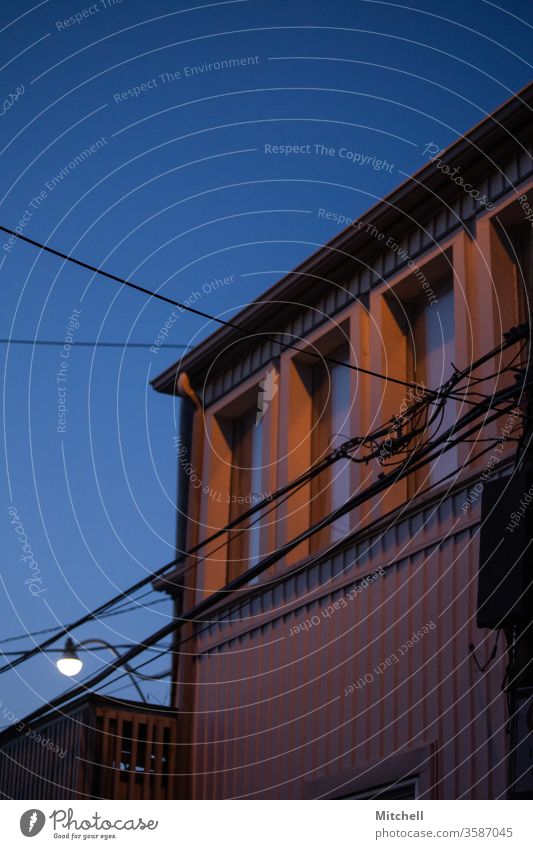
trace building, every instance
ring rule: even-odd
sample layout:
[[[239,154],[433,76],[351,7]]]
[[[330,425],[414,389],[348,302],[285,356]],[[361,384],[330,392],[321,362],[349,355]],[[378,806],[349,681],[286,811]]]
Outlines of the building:
[[[424,167],[243,311],[231,326],[218,330],[152,382],[157,391],[181,397],[179,433],[175,437],[178,473],[177,567],[154,585],[174,598],[176,614],[172,702],[168,709],[90,695],[35,723],[18,719],[0,735],[0,793],[10,798],[196,798],[481,799],[532,795],[533,676],[527,670],[533,648],[521,629],[530,624],[531,596],[524,592],[519,614],[509,619],[510,583],[526,588],[529,568],[515,549],[527,526],[514,508],[524,493],[524,481],[511,473],[529,397],[520,397],[520,374],[527,331],[506,337],[505,351],[497,350],[506,332],[527,321],[532,279],[533,165],[532,84],[442,152],[429,142]],[[515,523],[498,559],[492,557],[502,542],[503,525]],[[515,680],[516,656],[523,656],[525,672]],[[339,220],[339,210],[316,210],[318,215]],[[439,396],[426,393],[446,385]]]
[[[174,798],[174,781],[179,746],[175,713],[150,705],[91,694],[70,704],[66,710],[30,725],[18,719],[0,735],[0,797],[13,799],[163,799]]]
[[[423,168],[234,318],[247,333],[223,326],[152,382],[157,391],[181,396],[181,420],[176,442],[179,480],[178,553],[195,549],[158,588],[175,595],[177,615],[211,598],[199,622],[184,622],[177,637],[173,706],[179,709],[184,742],[176,794],[194,798],[498,798],[509,792],[510,749],[506,695],[501,688],[509,660],[504,639],[490,658],[496,632],[476,625],[481,495],[488,481],[503,480],[511,471],[520,421],[519,411],[489,422],[427,465],[398,480],[309,537],[307,529],[380,478],[384,466],[341,458],[282,499],[269,497],[349,438],[367,434],[391,420],[390,445],[402,431],[402,415],[416,400],[417,386],[435,389],[502,341],[502,333],[527,320],[526,292],[531,292],[533,169],[531,155],[533,86],[527,87],[444,151],[428,143]],[[487,393],[512,385],[508,369],[491,378],[518,350],[514,347],[475,370]],[[424,437],[435,437],[463,415],[470,402],[449,398],[438,422],[428,423]],[[262,519],[239,533],[239,524],[202,548],[203,541],[258,503],[265,505]],[[472,439],[492,440],[491,453],[475,458],[485,444]],[[389,376],[387,380],[347,367],[344,363]],[[275,554],[296,537],[298,546]],[[262,562],[269,566],[259,574],[249,572]],[[331,219],[339,210],[316,210]],[[362,445],[351,456],[362,459]]]

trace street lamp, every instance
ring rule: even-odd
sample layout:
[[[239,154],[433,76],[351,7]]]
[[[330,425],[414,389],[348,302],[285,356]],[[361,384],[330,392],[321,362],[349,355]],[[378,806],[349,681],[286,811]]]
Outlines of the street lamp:
[[[56,664],[59,671],[64,675],[70,677],[77,675],[81,670],[83,666],[83,662],[78,656],[76,652],[73,640],[69,637],[66,642],[64,651],[61,657],[57,659]]]
[[[75,645],[72,639],[69,636],[66,641],[64,650],[62,656],[56,661],[56,665],[61,674],[71,677],[77,675],[81,670],[83,666],[83,662],[78,655],[76,649],[82,647],[87,647],[90,645],[103,647],[111,651],[116,658],[120,658],[120,654],[115,647],[103,640],[97,639],[87,639]],[[124,669],[129,676],[141,700],[146,703],[146,699],[139,685],[134,676],[135,673],[128,663],[122,663]]]

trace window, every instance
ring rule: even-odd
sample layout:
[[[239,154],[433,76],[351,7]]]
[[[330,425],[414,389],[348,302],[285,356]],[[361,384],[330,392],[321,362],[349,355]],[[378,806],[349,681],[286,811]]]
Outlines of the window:
[[[376,787],[371,790],[350,794],[340,797],[341,800],[360,799],[370,800],[375,799],[382,800],[386,799],[395,800],[413,800],[418,798],[417,778],[404,781],[398,781],[393,784]]]
[[[524,207],[524,203],[533,204],[533,197],[526,201],[527,195],[510,203],[490,219],[482,233],[485,237],[484,244],[490,247],[490,286],[487,293],[492,314],[492,328],[487,326],[486,348],[501,341],[502,335],[512,327],[529,320],[528,301],[531,296],[533,280],[533,229],[530,223],[524,220],[525,212],[530,206]],[[511,375],[501,377],[497,383],[499,389],[513,380]],[[490,333],[491,329],[493,336],[491,340]],[[518,348],[511,352],[517,353]]]
[[[350,370],[341,363],[349,363],[348,349],[343,347],[331,353],[331,358],[340,361],[338,365],[325,361],[313,367],[312,384],[312,459],[315,463],[351,437],[349,430],[350,394]],[[350,480],[350,460],[341,459],[312,481],[311,522],[315,523],[346,502],[351,495]],[[345,514],[312,538],[312,547],[316,549],[343,538],[349,532],[350,526],[349,514]]]
[[[447,284],[436,288],[436,303],[432,303],[424,296],[411,303],[408,311],[410,323],[409,367],[408,372],[414,381],[430,389],[436,389],[450,377],[453,371],[454,347],[454,308],[453,285]],[[417,474],[417,484],[424,482],[428,485],[436,482],[456,469],[458,461],[457,447],[454,447],[445,452],[429,465],[421,468]],[[452,426],[456,419],[456,405],[451,401],[447,401],[442,413],[437,415],[422,436],[423,442],[436,437]],[[430,405],[428,421],[432,419],[435,413],[435,407]]]
[[[230,521],[236,518],[262,499],[263,467],[263,419],[259,417],[255,406],[232,423],[232,465],[230,491]],[[249,529],[242,530],[251,522],[258,519],[256,514],[230,532],[228,574],[228,580],[232,580],[259,561],[261,554],[261,524],[256,520]]]
[[[512,232],[512,242],[514,251],[515,281],[515,289],[517,301],[516,319],[519,323],[528,321],[527,294],[531,292],[533,284],[533,232],[531,224],[527,223],[514,228]]]

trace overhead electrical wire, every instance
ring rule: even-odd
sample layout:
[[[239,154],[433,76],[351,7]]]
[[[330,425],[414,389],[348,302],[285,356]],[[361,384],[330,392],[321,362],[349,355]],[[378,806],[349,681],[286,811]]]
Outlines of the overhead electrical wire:
[[[124,342],[96,341],[71,341],[71,347],[85,347],[120,348],[118,349],[130,348],[149,349],[154,343]],[[39,340],[8,338],[0,338],[0,344],[32,346],[43,346],[62,347],[66,344],[64,340]],[[176,344],[170,343],[158,346],[158,350],[163,349],[186,349],[190,346],[182,343]]]
[[[203,628],[197,629],[195,633],[181,640],[178,644],[173,646],[169,651],[169,653],[176,653],[175,650],[184,644],[196,638],[201,633],[211,627],[211,623],[210,621],[205,624]],[[454,470],[439,481],[419,493],[421,495],[432,490],[439,484],[448,478],[456,475],[458,470]],[[493,449],[491,445],[480,452],[468,462],[464,465],[466,466],[473,462],[481,456]],[[287,577],[281,574],[273,581],[269,583],[269,587],[271,587],[285,579]],[[127,674],[123,672],[116,676],[111,682],[107,682],[107,685],[114,683]],[[154,658],[149,658],[137,667],[135,668],[139,668],[159,658],[157,656]],[[83,691],[83,689],[94,682],[94,678],[84,682],[79,691]],[[99,675],[100,680],[105,679],[108,675],[112,674],[112,670],[108,670],[103,676]],[[264,588],[256,587],[253,592],[257,594],[264,590]],[[379,518],[375,524],[381,524],[386,517]],[[174,625],[175,630],[181,628],[181,622],[179,622]],[[67,693],[64,698],[69,700],[73,697],[72,694]],[[27,718],[27,721],[34,721],[35,718],[33,714]],[[365,528],[361,531],[361,535],[368,533],[368,528]],[[505,411],[504,410],[493,418],[499,418]],[[427,461],[424,462],[424,465],[431,461],[434,457],[430,457]],[[116,662],[113,666],[115,668],[120,665],[120,662]],[[496,437],[493,442],[497,444],[498,440]],[[40,709],[46,713],[46,708]],[[456,439],[456,443],[460,441],[460,439]],[[159,639],[159,641],[164,637],[162,635]],[[136,653],[142,653],[142,649]],[[392,514],[397,511],[391,511]],[[159,657],[163,655],[162,651]],[[78,696],[78,692],[74,693]],[[323,556],[323,551],[320,556]]]
[[[148,608],[164,602],[168,602],[171,600],[167,598],[158,598],[149,602],[140,604],[141,599],[157,591],[152,589],[138,597],[130,599],[131,603],[125,602],[121,605],[116,606],[114,610],[104,613],[99,616],[99,620],[135,610]],[[9,643],[48,633],[56,632],[57,628],[47,628],[36,631],[21,634],[7,638],[0,639],[0,646]],[[305,485],[304,483],[293,492],[289,493],[281,502],[273,504],[267,511],[259,516],[252,522],[239,531],[234,534],[234,538],[236,538],[252,527],[255,522],[262,521],[266,515],[276,509],[290,497],[297,492],[300,487]],[[222,548],[226,546],[228,542],[224,541],[220,545],[206,553],[205,558],[210,557]],[[8,651],[3,651],[0,647],[0,653],[4,656],[20,656],[21,650],[12,652]],[[47,652],[54,651],[63,651],[60,649],[46,649]],[[125,648],[128,646],[114,646],[117,648]]]
[[[517,394],[517,385],[504,389],[481,401],[442,435],[417,448],[398,470],[384,474],[363,493],[353,496],[343,505],[301,534],[264,558],[256,565],[196,605],[180,618],[147,637],[143,642],[133,646],[114,663],[113,667],[124,665],[132,658],[154,645],[187,622],[198,622],[198,615],[260,574],[302,542],[387,486],[394,483],[440,456],[430,452],[442,444],[442,454],[477,430],[478,425],[474,425],[465,435],[452,439],[448,438],[473,422],[484,412],[489,412],[492,403],[503,403]],[[37,248],[127,287],[247,335],[254,331],[236,323],[221,319],[169,298],[34,240],[0,225],[0,230]],[[446,394],[445,390],[432,391],[416,383],[407,382],[290,344],[267,336],[270,341],[281,348],[296,350],[300,353],[389,382],[424,391],[424,399],[438,399],[440,407],[441,396]],[[132,592],[183,560],[183,555],[159,570],[87,615],[69,627],[74,628],[102,613]],[[83,687],[70,690],[27,717],[28,722],[38,718],[66,700],[70,700],[86,687],[94,686],[111,674],[105,671],[97,674]],[[356,438],[333,452],[327,460],[328,465],[362,444],[361,438]],[[64,628],[49,640],[18,658],[9,668],[27,659],[68,632],[69,628]],[[514,408],[498,409],[483,424],[493,421]],[[477,361],[477,365],[495,355],[493,351]],[[264,506],[260,503],[247,512],[248,516]],[[284,495],[290,488],[302,483],[295,482],[282,489]],[[463,371],[462,376],[470,376],[474,366]],[[531,385],[533,381],[525,379],[521,389]],[[245,514],[237,518],[236,523],[243,522]],[[427,421],[421,427],[422,432],[427,429]],[[216,534],[226,532],[227,527]],[[452,388],[449,380],[447,389]],[[205,539],[200,546],[207,544]],[[321,473],[313,470],[312,474]]]
[[[82,651],[85,652],[89,652],[106,650],[108,646],[97,646],[99,645],[92,646],[76,645],[76,652]],[[118,649],[126,649],[131,648],[132,645],[136,645],[138,643],[129,643],[127,644],[113,644],[113,648]],[[46,653],[57,653],[62,654],[65,650],[61,648],[53,649],[55,648],[49,648]],[[18,652],[8,651],[1,653],[5,656],[9,656],[18,654]],[[155,651],[156,649],[149,648],[148,651]],[[171,646],[168,647],[170,650]]]
[[[223,319],[163,295],[70,255],[66,253],[39,242],[6,227],[0,225],[0,230],[7,234],[39,249],[120,284],[153,298],[177,307],[183,310],[237,331],[247,336],[253,335],[254,331],[234,322]],[[348,368],[354,371],[409,388],[427,390],[419,384],[404,381],[319,353],[294,344],[283,342],[273,336],[261,332],[261,338],[285,349],[296,350],[301,354]]]
[[[212,623],[208,622],[195,630],[194,634],[182,639],[178,642],[172,644],[168,650],[160,651],[158,655],[149,658],[136,667],[132,667],[133,671],[168,654],[181,654],[177,650],[187,643],[199,636],[211,627]],[[388,519],[398,512],[398,508],[394,508],[385,515],[381,516],[357,533],[351,539],[356,540],[358,536],[367,536],[371,533],[374,526],[386,524]],[[457,468],[443,477],[416,493],[417,498],[428,495],[447,480],[457,474]],[[474,455],[462,465],[462,469],[471,465],[490,451],[498,444],[500,438],[494,437],[489,440],[491,444]],[[258,586],[253,588],[242,603],[246,603],[250,598],[263,592],[266,587]],[[129,674],[125,671],[120,673],[114,678],[107,682],[104,686],[110,686]],[[272,589],[277,583],[287,579],[287,574],[283,574],[268,583],[268,588]],[[315,559],[324,557],[324,552],[320,552]],[[356,584],[367,576],[365,575],[353,582]],[[311,567],[314,562],[306,563],[305,569]],[[179,683],[177,680],[170,683]]]
[[[138,609],[143,609],[155,606],[164,603],[168,603],[171,599],[159,597],[151,601],[140,604],[134,603],[139,601],[139,599],[129,598],[131,604],[125,603],[124,605],[118,606],[113,610],[99,614],[99,620],[123,614]],[[51,627],[35,631],[23,633],[18,635],[0,639],[0,646],[9,643],[33,637],[57,632],[57,627]],[[0,649],[0,654],[5,654],[1,648]]]
[[[138,609],[144,609],[165,602],[169,603],[170,599],[166,598],[158,598],[150,602],[139,604],[140,600],[151,593],[155,592],[155,590],[151,590],[136,599],[131,599],[131,605],[127,602],[117,606],[114,610],[104,613],[99,616],[99,620],[113,616],[118,615]],[[239,531],[234,534],[234,538],[236,538],[252,527],[255,522],[262,521],[266,515],[276,509],[290,497],[297,492],[300,487],[305,485],[305,483],[300,485],[294,492],[290,492],[281,502],[273,504],[267,511],[259,516],[252,522]],[[52,628],[48,628],[33,632],[29,632],[0,640],[0,646],[12,642],[56,631],[58,629]],[[220,545],[206,553],[205,557],[208,558],[227,545],[227,541],[223,541]],[[0,653],[4,656],[20,656],[21,650],[13,652],[5,652],[0,647]],[[57,651],[53,649],[46,649],[46,651]]]
[[[15,660],[0,667],[0,674],[9,670],[47,648],[63,636],[91,620],[101,616],[110,607],[114,606],[122,600],[131,601],[130,595],[156,578],[163,576],[164,572],[184,561],[186,557],[195,553],[206,545],[232,529],[258,511],[264,509],[264,502],[252,506],[226,525],[187,551],[116,596],[74,622],[63,628],[46,640],[21,655]],[[365,438],[356,437],[342,444],[319,462],[312,466],[298,478],[277,490],[268,500],[277,500],[304,484],[342,457],[349,457],[349,452],[365,442]],[[520,336],[514,327],[514,333],[507,334],[504,341],[461,372],[457,372],[445,385],[454,379],[458,382],[495,354],[514,344]],[[431,402],[431,397],[427,397],[412,404],[414,409]],[[387,424],[379,428],[375,433],[382,436],[388,434],[389,420]],[[518,329],[523,336],[526,332],[526,325]],[[365,457],[359,462],[367,462],[371,457]],[[454,433],[455,425],[450,432]],[[375,450],[372,456],[376,456]]]
[[[473,425],[465,435],[475,432],[479,425],[473,423],[481,414],[490,410],[490,402],[480,402],[478,411],[469,410],[455,425],[444,432],[433,444],[422,447],[413,463],[406,461],[401,469],[384,475],[368,487],[364,492],[351,497],[341,506],[278,549],[265,557],[252,567],[209,596],[203,599],[175,620],[144,638],[142,642],[128,650],[114,662],[113,668],[123,666],[151,646],[156,645],[166,636],[181,628],[184,624],[203,622],[199,617],[211,607],[225,600],[227,596],[251,581],[307,539],[351,510],[378,494],[383,490],[431,462],[461,442],[461,434],[454,439],[448,437],[466,426]],[[65,703],[83,695],[87,689],[92,689],[112,673],[108,670],[100,670],[89,681],[62,694],[24,718],[27,724],[41,719]],[[498,401],[507,399],[512,400],[517,391],[515,386],[505,388],[494,394]],[[485,423],[488,424],[516,408],[511,404],[506,410],[498,409],[490,416],[486,417]],[[526,383],[527,387],[533,383],[532,379]],[[434,451],[442,444],[442,451]]]
[[[208,538],[164,565],[154,572],[152,572],[98,607],[66,626],[58,630],[54,634],[13,661],[0,667],[0,674],[4,673],[46,649],[60,638],[69,634],[75,629],[101,616],[111,607],[122,601],[131,601],[131,594],[158,578],[162,579],[165,572],[183,562],[186,556],[190,556],[207,544],[227,532],[253,513],[263,508],[263,502],[253,506],[245,513],[230,522],[223,528],[213,534]],[[270,496],[269,500],[277,499],[300,484],[303,477],[306,482],[312,472],[309,471],[295,481],[282,487],[276,492]],[[327,464],[324,460],[318,466],[317,474],[336,460],[327,458]]]

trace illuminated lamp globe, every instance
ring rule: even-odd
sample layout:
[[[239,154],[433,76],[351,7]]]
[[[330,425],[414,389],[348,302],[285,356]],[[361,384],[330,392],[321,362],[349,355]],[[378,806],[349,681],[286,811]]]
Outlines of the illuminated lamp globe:
[[[58,670],[64,675],[70,677],[77,675],[81,670],[83,666],[83,662],[77,655],[74,644],[71,638],[68,638],[66,642],[64,651],[61,657],[56,662]]]

